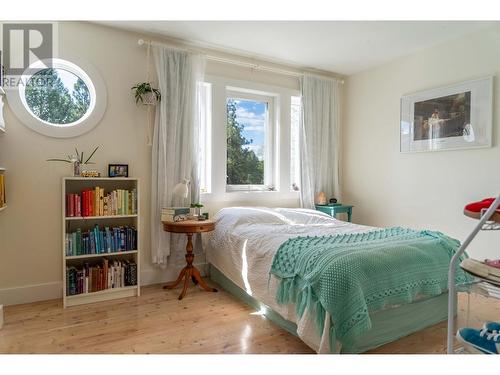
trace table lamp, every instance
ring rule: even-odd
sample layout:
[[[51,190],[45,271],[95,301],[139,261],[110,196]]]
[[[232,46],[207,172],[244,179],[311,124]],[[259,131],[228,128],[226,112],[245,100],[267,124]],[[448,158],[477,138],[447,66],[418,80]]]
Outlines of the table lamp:
[[[178,183],[174,188],[172,192],[173,195],[182,198],[187,198],[189,194],[189,188],[190,180],[184,179],[183,182]]]

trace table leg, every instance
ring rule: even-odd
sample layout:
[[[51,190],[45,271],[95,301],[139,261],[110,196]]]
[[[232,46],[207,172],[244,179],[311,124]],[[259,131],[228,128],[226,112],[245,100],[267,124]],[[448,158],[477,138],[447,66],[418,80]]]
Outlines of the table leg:
[[[163,289],[172,289],[176,287],[181,282],[185,275],[186,271],[186,267],[184,267],[180,272],[178,277],[175,281],[164,286]]]
[[[218,290],[207,285],[205,281],[203,280],[199,271],[196,267],[193,267],[192,270],[193,275],[192,277],[198,282],[195,282],[195,284],[199,284],[205,291],[213,292],[217,292]]]
[[[171,289],[177,287],[184,278],[184,285],[181,293],[178,298],[180,301],[185,296],[190,278],[196,286],[198,283],[205,291],[216,292],[218,290],[207,285],[205,281],[203,280],[199,271],[193,264],[194,259],[192,238],[193,234],[191,233],[187,233],[187,238],[186,253],[185,257],[186,261],[186,265],[181,271],[176,281],[168,284],[163,287],[165,289]]]
[[[349,209],[347,213],[348,217],[348,222],[351,222],[352,213],[352,209]]]

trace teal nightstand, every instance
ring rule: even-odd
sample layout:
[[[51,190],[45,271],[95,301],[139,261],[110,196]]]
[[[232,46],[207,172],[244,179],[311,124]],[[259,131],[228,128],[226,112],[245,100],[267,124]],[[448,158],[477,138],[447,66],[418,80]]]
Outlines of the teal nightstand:
[[[343,213],[347,213],[349,223],[350,221],[351,223],[352,213],[352,208],[355,206],[349,205],[345,205],[338,203],[334,203],[336,204],[322,205],[315,205],[315,209],[319,211],[323,212],[333,217],[336,217],[336,214]]]

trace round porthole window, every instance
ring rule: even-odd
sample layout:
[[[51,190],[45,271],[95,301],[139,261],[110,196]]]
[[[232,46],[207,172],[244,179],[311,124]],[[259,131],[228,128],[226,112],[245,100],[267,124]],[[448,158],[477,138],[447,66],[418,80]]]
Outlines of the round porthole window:
[[[90,130],[98,124],[104,114],[106,103],[106,93],[103,81],[94,69],[88,66],[84,68],[65,60],[57,59],[51,59],[49,64],[43,61],[39,61],[31,66],[22,77],[16,90],[9,90],[8,95],[9,102],[17,117],[32,130],[48,136],[57,137],[72,137],[80,135]]]

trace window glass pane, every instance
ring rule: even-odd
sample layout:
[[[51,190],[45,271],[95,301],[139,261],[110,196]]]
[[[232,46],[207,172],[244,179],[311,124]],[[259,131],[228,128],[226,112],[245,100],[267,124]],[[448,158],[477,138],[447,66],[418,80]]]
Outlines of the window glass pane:
[[[295,191],[299,191],[300,175],[300,157],[299,140],[300,132],[301,110],[301,97],[291,97],[291,161],[290,163],[291,189]]]
[[[234,98],[228,98],[227,103],[227,185],[264,185],[264,175],[266,148],[266,132],[268,128],[268,102],[264,101]]]
[[[199,117],[200,131],[199,135],[200,151],[200,158],[201,156],[200,165],[201,170],[200,177],[200,193],[211,193],[211,175],[212,145],[212,131],[211,116],[212,118],[211,109],[212,106],[211,101],[211,85],[208,83],[201,83],[199,87]]]
[[[66,125],[77,122],[87,113],[91,102],[90,93],[88,88],[82,79],[73,73],[63,69],[57,68],[48,68],[40,71],[31,76],[26,85],[25,92],[26,103],[31,113],[37,118],[54,125]]]

